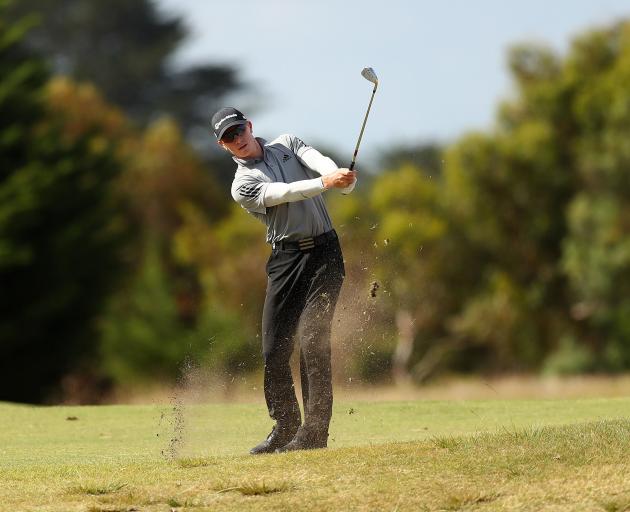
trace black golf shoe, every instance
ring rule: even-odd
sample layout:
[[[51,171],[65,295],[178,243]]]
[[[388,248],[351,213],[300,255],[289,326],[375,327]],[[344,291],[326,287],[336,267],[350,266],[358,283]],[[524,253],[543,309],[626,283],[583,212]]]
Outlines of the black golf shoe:
[[[322,449],[327,447],[328,432],[311,432],[300,427],[295,436],[289,443],[276,449],[276,453],[281,453],[300,450]]]
[[[266,439],[256,446],[251,449],[249,453],[255,455],[275,452],[279,448],[283,447],[293,439],[299,427],[299,424],[294,424],[282,425],[276,424]]]

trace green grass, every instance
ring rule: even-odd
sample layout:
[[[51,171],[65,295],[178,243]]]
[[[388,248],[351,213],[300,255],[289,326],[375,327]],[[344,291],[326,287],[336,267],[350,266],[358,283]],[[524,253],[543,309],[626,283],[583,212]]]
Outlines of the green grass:
[[[275,510],[410,510],[577,510],[630,511],[630,398],[580,400],[363,402],[340,403],[336,407],[328,450],[253,457],[245,455],[271,428],[262,405],[220,404],[190,406],[183,409],[161,406],[33,407],[0,404],[0,511],[68,511]],[[183,431],[174,432],[174,426],[183,424]]]

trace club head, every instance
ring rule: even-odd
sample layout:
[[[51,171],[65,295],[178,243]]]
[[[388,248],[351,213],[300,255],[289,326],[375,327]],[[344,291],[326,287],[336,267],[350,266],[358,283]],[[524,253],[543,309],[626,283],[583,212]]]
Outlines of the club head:
[[[361,75],[366,79],[376,85],[378,84],[378,78],[373,68],[369,67],[365,67],[361,72]]]

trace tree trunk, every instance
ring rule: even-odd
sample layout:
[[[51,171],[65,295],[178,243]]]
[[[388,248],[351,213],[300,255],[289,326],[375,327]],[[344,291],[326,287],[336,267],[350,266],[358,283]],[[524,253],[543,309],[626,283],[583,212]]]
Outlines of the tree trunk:
[[[416,332],[415,321],[410,312],[402,309],[397,311],[396,316],[396,324],[398,335],[398,339],[396,347],[392,357],[392,371],[394,382],[398,385],[409,385],[411,378],[409,371],[409,361],[413,351],[414,340]]]

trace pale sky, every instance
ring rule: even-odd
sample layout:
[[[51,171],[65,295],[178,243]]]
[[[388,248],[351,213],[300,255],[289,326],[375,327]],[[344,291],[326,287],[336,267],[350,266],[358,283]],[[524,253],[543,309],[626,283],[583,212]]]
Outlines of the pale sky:
[[[452,141],[469,129],[488,129],[492,124],[498,101],[510,96],[511,86],[506,64],[507,48],[514,43],[530,41],[547,44],[559,52],[565,52],[572,37],[588,28],[606,25],[622,17],[630,17],[630,0],[454,0],[434,1],[388,0],[265,0],[158,0],[157,4],[166,12],[181,13],[193,34],[177,56],[178,63],[223,62],[238,66],[244,80],[254,85],[259,93],[252,105],[233,97],[231,103],[253,120],[255,135],[271,138],[282,133],[294,133],[309,143],[333,148],[350,160],[372,89],[370,84],[359,75],[362,67],[371,66],[378,73],[380,83],[358,157],[366,159],[391,143],[429,141]]]

